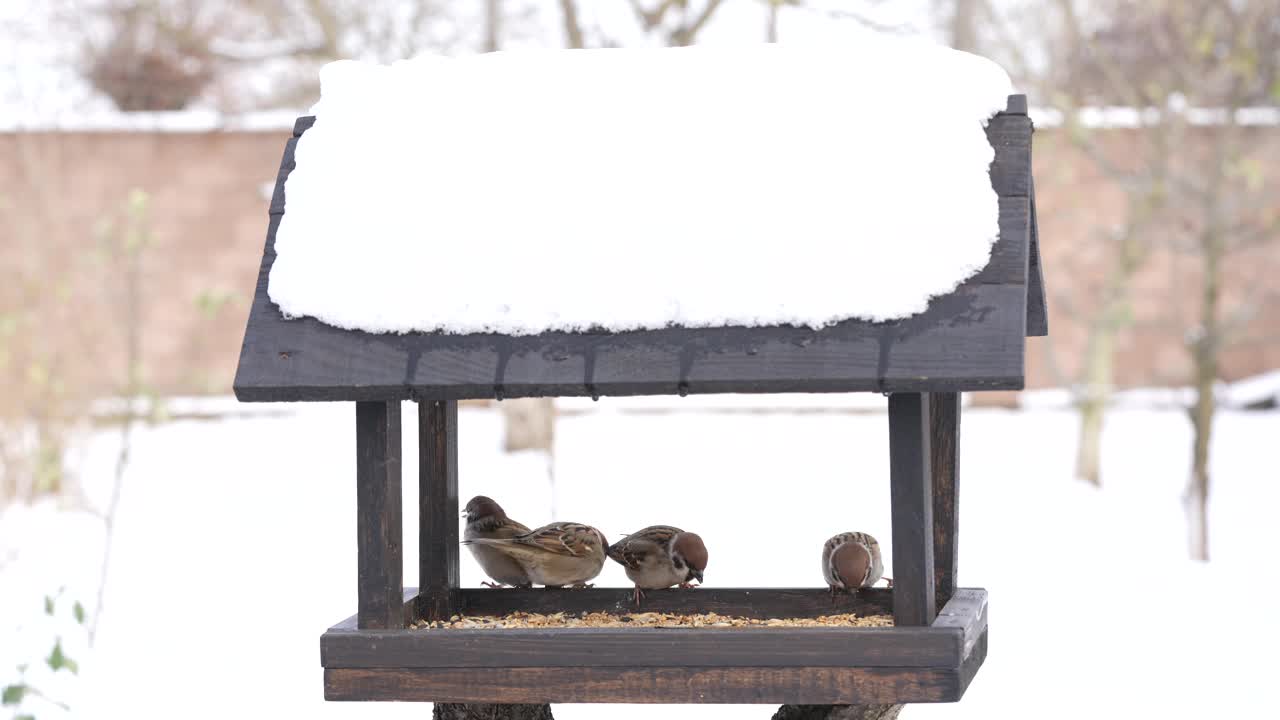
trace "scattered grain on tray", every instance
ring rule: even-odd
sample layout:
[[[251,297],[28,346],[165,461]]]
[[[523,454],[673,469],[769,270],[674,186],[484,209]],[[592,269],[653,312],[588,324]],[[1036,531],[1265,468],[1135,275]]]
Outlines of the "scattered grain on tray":
[[[758,619],[721,615],[717,613],[681,614],[654,612],[641,612],[619,615],[600,612],[584,613],[577,615],[561,612],[551,614],[517,612],[502,616],[453,616],[447,621],[418,621],[413,625],[414,629],[570,628],[650,627],[661,628],[711,627],[722,628],[746,627],[890,627],[894,624],[890,615],[859,615],[852,613],[827,615],[814,618],[780,618]]]

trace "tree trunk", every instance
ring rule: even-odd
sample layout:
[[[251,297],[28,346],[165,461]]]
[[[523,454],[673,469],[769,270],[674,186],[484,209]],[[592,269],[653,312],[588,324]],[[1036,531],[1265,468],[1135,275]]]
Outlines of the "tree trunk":
[[[585,48],[585,40],[582,28],[578,17],[576,0],[560,0],[562,15],[567,47],[577,49]]]
[[[508,452],[533,449],[550,452],[553,446],[556,411],[553,398],[521,398],[502,401],[500,405],[505,424],[504,439],[504,450]]]
[[[870,704],[868,705],[784,705],[773,715],[772,720],[896,720],[904,705],[890,705]]]
[[[493,52],[499,50],[501,45],[502,5],[502,0],[485,0],[485,29],[484,52]]]
[[[949,31],[952,48],[968,52],[977,52],[977,13],[980,6],[978,0],[952,0],[953,8]]]
[[[1097,487],[1101,487],[1100,463],[1101,459],[1101,441],[1106,410],[1113,390],[1113,363],[1115,334],[1119,330],[1110,319],[1117,314],[1112,308],[1105,308],[1091,329],[1086,351],[1082,390],[1077,402],[1080,413],[1080,427],[1075,476]]]
[[[1091,319],[1082,376],[1083,391],[1075,398],[1081,417],[1075,476],[1101,488],[1101,444],[1105,415],[1114,387],[1114,359],[1116,337],[1131,321],[1129,303],[1130,289],[1134,276],[1144,265],[1148,256],[1148,243],[1142,232],[1160,203],[1159,196],[1148,193],[1129,195],[1126,226],[1114,240],[1114,256],[1102,289],[1102,307]]]
[[[1208,465],[1214,415],[1216,408],[1216,400],[1214,396],[1214,382],[1217,374],[1209,368],[1216,365],[1216,356],[1206,367],[1197,367],[1196,401],[1191,411],[1191,416],[1194,432],[1192,472],[1185,499],[1188,524],[1189,553],[1192,559],[1204,562],[1209,561],[1208,522],[1208,504],[1210,481]]]
[[[549,705],[545,704],[476,704],[434,703],[433,720],[554,720]]]
[[[1191,414],[1194,436],[1191,476],[1185,499],[1188,522],[1189,553],[1192,559],[1204,562],[1209,561],[1208,518],[1208,502],[1210,489],[1209,460],[1214,417],[1216,410],[1215,385],[1218,373],[1219,351],[1221,345],[1219,313],[1222,250],[1220,242],[1211,236],[1203,242],[1204,262],[1201,302],[1201,324],[1199,335],[1193,342],[1196,399]]]
[[[546,453],[551,517],[558,518],[559,498],[555,481],[555,466],[553,449],[556,410],[553,398],[521,398],[504,401],[500,403],[505,425],[504,436],[504,451],[509,452],[525,450],[539,450]]]

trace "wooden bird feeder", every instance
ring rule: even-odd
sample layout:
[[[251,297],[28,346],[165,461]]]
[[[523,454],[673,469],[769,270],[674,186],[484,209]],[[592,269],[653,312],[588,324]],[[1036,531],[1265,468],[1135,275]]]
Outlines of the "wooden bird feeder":
[[[959,393],[1023,388],[1025,337],[1048,334],[1031,171],[1031,125],[1024,96],[1014,96],[986,129],[996,155],[989,176],[999,199],[999,236],[987,267],[918,315],[892,322],[845,321],[821,330],[790,327],[671,329],[609,333],[552,332],[531,336],[417,334],[376,334],[338,329],[311,318],[286,319],[267,294],[276,230],[285,211],[285,181],[294,166],[294,147],[314,118],[300,118],[285,150],[271,205],[269,231],[234,387],[242,402],[354,401],[357,445],[358,612],[321,635],[325,698],[332,700],[380,700],[479,703],[698,703],[845,704],[959,701],[987,653],[987,592],[956,587]],[[500,615],[520,610],[629,612],[632,589],[473,589],[460,587],[457,402],[466,399],[566,396],[800,392],[873,392],[889,394],[893,589],[873,589],[832,601],[826,589],[678,589],[648,593],[646,611],[714,612],[751,617],[805,617],[877,606],[894,617],[894,628],[714,628],[410,629],[412,622],[463,613]],[[413,400],[419,415],[419,587],[406,589],[402,576],[401,405]]]

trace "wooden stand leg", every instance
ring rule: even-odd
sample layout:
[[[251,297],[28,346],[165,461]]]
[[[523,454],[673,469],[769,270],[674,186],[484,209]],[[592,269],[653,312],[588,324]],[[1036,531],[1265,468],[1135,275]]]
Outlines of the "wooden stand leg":
[[[958,493],[960,398],[959,393],[934,393],[930,395],[931,449],[931,463],[933,507],[934,568],[936,607],[941,609],[949,601],[957,588],[958,536]]]
[[[929,395],[920,393],[893,393],[889,399],[890,448],[893,547],[892,562],[894,585],[894,617],[896,626],[926,626],[932,623],[936,614],[932,483],[930,437],[931,431]]]
[[[419,521],[419,613],[427,620],[448,619],[457,605],[457,590],[460,586],[459,565],[459,534],[460,516],[458,492],[457,402],[436,400],[419,402]]]
[[[541,704],[471,704],[435,703],[433,713],[433,720],[554,720],[549,705]]]
[[[870,705],[784,705],[773,715],[772,720],[896,720],[904,706],[898,705],[868,704]]]
[[[404,627],[403,592],[401,469],[401,418],[399,402],[357,402],[357,409],[358,627],[362,629],[388,629]]]

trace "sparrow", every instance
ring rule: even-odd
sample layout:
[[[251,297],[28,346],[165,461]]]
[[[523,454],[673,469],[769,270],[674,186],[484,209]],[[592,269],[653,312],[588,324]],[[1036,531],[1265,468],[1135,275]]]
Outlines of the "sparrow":
[[[643,590],[666,588],[677,584],[684,588],[692,587],[691,581],[696,580],[701,584],[708,559],[707,549],[699,535],[670,526],[657,525],[644,528],[627,536],[608,548],[608,556],[623,566],[627,575],[635,584],[634,597],[637,607],[643,597]]]
[[[528,527],[508,517],[502,507],[488,496],[476,496],[468,502],[463,513],[467,520],[464,532],[464,542],[479,539],[506,539],[529,533]],[[486,586],[496,588],[505,586],[530,587],[531,581],[523,566],[513,558],[489,546],[473,544],[468,549],[486,574],[496,582],[482,582]]]
[[[824,577],[831,590],[833,597],[838,590],[855,591],[860,588],[872,586],[882,578],[884,570],[881,551],[877,540],[869,534],[861,532],[845,532],[830,538],[824,545],[822,555],[822,566]],[[886,578],[891,586],[893,581]]]
[[[570,522],[555,522],[509,538],[476,538],[464,540],[463,545],[488,547],[518,563],[531,582],[550,587],[572,586],[577,587],[591,587],[586,582],[600,573],[605,560],[608,541],[600,531],[588,525]]]

